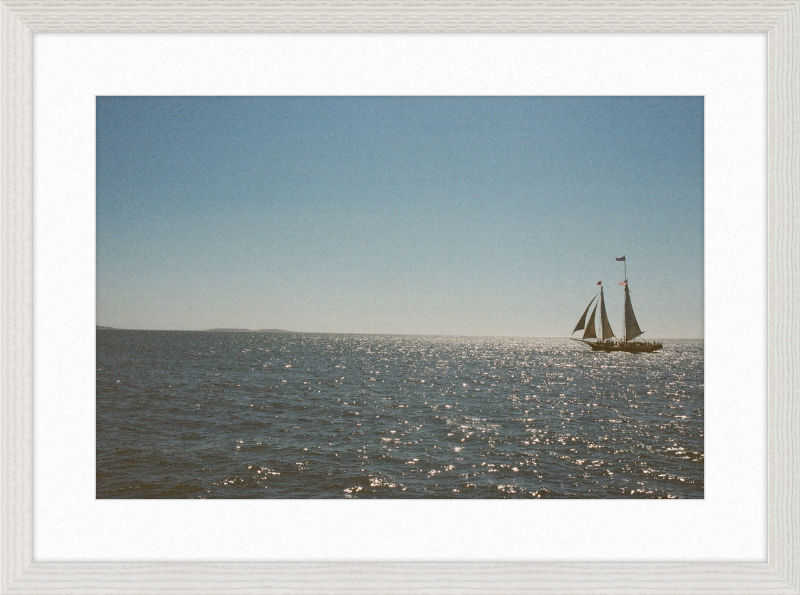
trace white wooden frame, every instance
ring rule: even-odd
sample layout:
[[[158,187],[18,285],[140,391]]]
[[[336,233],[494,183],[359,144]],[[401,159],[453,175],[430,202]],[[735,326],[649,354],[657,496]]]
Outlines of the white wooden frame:
[[[0,0],[1,19],[2,103],[0,126],[2,174],[2,369],[2,508],[0,512],[2,593],[274,593],[401,593],[442,592],[599,593],[800,593],[800,2],[796,0],[661,0],[571,0],[567,1],[479,0],[405,0],[386,2],[359,0]],[[80,32],[349,31],[624,32],[767,32],[769,40],[769,301],[769,430],[768,561],[764,563],[488,564],[399,564],[175,563],[153,564],[33,563],[32,537],[32,41],[34,32]]]

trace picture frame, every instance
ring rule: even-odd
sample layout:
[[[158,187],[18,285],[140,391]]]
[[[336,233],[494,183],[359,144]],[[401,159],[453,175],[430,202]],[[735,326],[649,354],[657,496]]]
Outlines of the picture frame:
[[[641,592],[800,593],[800,385],[800,63],[800,2],[658,2],[634,0],[602,3],[587,1],[551,2],[481,1],[458,4],[434,0],[373,5],[355,0],[288,2],[275,3],[168,0],[160,3],[75,0],[67,2],[12,0],[0,2],[2,182],[2,489],[0,561],[3,593],[108,592],[213,592],[217,593],[324,592],[519,592],[570,593]],[[768,259],[769,356],[768,560],[763,563],[296,563],[33,563],[32,464],[32,256],[33,242],[32,215],[32,49],[34,32],[335,32],[763,32],[768,34],[769,70]]]

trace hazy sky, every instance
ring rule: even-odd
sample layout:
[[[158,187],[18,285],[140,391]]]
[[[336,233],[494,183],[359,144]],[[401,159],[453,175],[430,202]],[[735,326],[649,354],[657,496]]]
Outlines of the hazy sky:
[[[568,336],[602,279],[612,328],[622,336],[623,268],[614,258],[626,255],[633,304],[645,338],[703,337],[703,97],[98,97],[97,102],[97,325],[147,329],[280,328],[299,331],[534,336]]]

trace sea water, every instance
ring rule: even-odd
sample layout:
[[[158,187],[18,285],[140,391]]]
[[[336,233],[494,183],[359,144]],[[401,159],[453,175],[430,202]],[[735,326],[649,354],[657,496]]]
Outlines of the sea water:
[[[97,498],[703,498],[704,485],[704,347],[700,340],[665,340],[663,350],[650,354],[593,352],[580,343],[557,339],[232,332],[129,331],[97,329]]]

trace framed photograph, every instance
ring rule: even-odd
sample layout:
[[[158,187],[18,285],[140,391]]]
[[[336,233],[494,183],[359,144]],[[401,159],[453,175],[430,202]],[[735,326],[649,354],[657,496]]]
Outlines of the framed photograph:
[[[381,8],[355,3],[38,4],[2,2],[3,325],[2,588],[7,592],[92,591],[304,592],[519,591],[573,592],[636,590],[798,593],[798,411],[796,403],[798,211],[799,3],[649,5],[635,1],[611,6],[413,3]]]
[[[108,97],[96,98],[97,174],[96,498],[703,498],[704,488],[703,205],[703,97]],[[572,338],[557,338],[565,298],[552,288],[585,296],[569,324]],[[637,256],[597,257],[605,236]],[[632,291],[627,268],[638,259],[641,289]],[[636,315],[633,296],[645,303]]]

